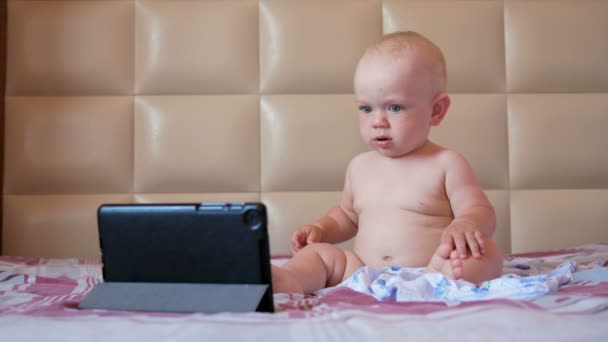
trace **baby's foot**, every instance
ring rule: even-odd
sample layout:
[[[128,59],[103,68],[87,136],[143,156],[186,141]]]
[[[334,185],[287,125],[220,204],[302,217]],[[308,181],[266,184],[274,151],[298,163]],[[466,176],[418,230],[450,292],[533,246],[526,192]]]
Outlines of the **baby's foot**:
[[[455,280],[462,279],[464,274],[463,275],[462,261],[459,256],[458,252],[454,249],[449,255],[449,259],[447,260],[442,257],[440,253],[445,252],[439,250],[440,246],[436,252],[431,259],[424,273],[440,273],[447,277],[447,278]]]
[[[455,249],[451,246],[452,245],[445,243],[441,243],[438,247],[435,252],[435,254],[439,256],[443,259],[446,260],[450,259],[451,252]]]
[[[274,265],[272,265],[271,273],[272,275],[272,286],[274,294],[280,293],[297,294],[303,294],[303,289],[296,277],[292,275],[292,273],[285,269]]]
[[[459,255],[459,253],[455,250],[453,250],[450,254],[449,266],[450,266],[453,279],[456,280],[461,279],[465,276],[464,275],[462,264],[462,261]]]
[[[432,256],[432,257],[425,271],[425,273],[442,273],[442,269],[443,269],[446,262],[446,260],[445,260],[436,253]]]

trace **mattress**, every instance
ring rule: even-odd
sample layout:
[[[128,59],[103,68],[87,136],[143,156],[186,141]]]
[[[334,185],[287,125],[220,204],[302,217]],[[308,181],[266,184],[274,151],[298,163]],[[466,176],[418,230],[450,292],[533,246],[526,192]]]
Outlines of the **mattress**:
[[[503,273],[521,277],[544,273],[566,262],[574,264],[574,277],[554,290],[527,300],[500,298],[466,301],[381,301],[367,294],[344,287],[326,289],[314,295],[274,294],[276,313],[230,313],[208,314],[146,313],[77,309],[78,304],[96,283],[101,282],[101,263],[97,260],[71,259],[54,259],[0,256],[0,335],[4,341],[16,339],[55,341],[104,341],[137,340],[158,341],[222,339],[227,340],[303,341],[382,340],[512,340],[517,339],[604,340],[608,334],[608,279],[604,279],[608,264],[608,244],[589,244],[574,248],[505,256]],[[286,260],[276,257],[272,262],[279,265]]]

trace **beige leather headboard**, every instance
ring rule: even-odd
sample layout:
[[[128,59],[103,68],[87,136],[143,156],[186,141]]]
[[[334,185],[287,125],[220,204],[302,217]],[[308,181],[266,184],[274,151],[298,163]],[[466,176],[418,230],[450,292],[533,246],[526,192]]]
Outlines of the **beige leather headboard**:
[[[8,0],[2,247],[3,254],[54,257],[97,257],[96,207],[105,202],[189,202],[235,200],[262,201],[268,206],[272,254],[287,254],[290,231],[320,215],[337,202],[349,158],[366,149],[359,140],[355,107],[352,95],[352,77],[356,62],[367,45],[385,32],[414,29],[433,39],[445,52],[453,105],[444,123],[431,132],[433,140],[463,153],[470,160],[498,214],[497,240],[508,253],[571,246],[588,242],[608,241],[608,0],[535,1],[258,0],[194,1],[172,0],[28,1]]]

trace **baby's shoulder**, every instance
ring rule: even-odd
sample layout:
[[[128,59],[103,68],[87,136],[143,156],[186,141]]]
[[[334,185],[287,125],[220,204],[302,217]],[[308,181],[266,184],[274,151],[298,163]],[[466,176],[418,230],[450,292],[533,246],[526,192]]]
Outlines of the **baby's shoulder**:
[[[346,172],[346,176],[352,178],[359,174],[364,174],[368,172],[370,165],[374,165],[376,157],[373,151],[367,151],[369,152],[364,152],[357,155],[351,159],[347,167]]]
[[[377,153],[373,151],[368,151],[359,154],[352,158],[350,162],[349,163],[348,168],[352,169],[355,168],[359,168],[369,164],[377,159]]]
[[[435,154],[437,162],[441,164],[445,168],[447,169],[455,167],[459,167],[463,165],[470,165],[466,159],[463,155],[456,151],[446,148],[440,147]]]

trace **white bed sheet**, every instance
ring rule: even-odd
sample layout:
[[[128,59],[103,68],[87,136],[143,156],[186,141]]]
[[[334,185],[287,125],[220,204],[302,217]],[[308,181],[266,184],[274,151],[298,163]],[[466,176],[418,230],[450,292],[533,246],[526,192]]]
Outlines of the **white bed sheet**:
[[[574,281],[564,286],[557,292],[528,301],[508,300],[493,300],[456,303],[416,302],[379,302],[370,296],[344,288],[331,289],[317,296],[294,296],[282,294],[274,295],[278,313],[216,314],[172,314],[115,312],[102,310],[88,311],[79,310],[75,307],[93,285],[102,279],[98,261],[70,259],[48,259],[0,257],[0,340],[5,341],[197,341],[374,341],[434,340],[449,341],[504,341],[527,340],[568,341],[605,341],[608,337],[608,282],[590,281]],[[506,272],[514,270],[523,260],[540,269],[549,268],[566,260],[574,260],[583,269],[591,267],[604,267],[608,261],[608,245],[594,244],[571,249],[505,257]],[[530,273],[535,269],[519,270]]]

